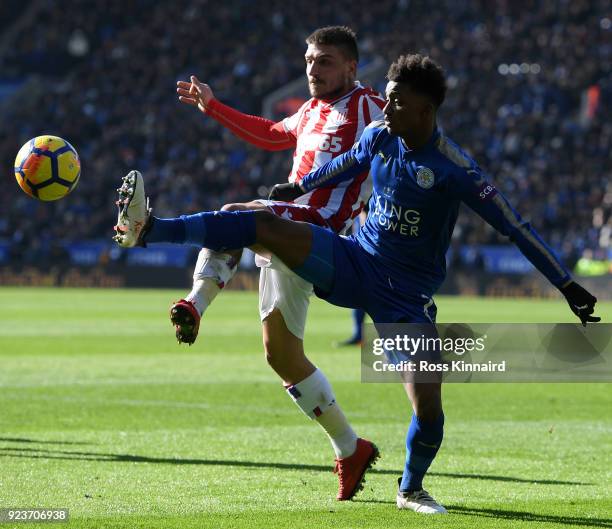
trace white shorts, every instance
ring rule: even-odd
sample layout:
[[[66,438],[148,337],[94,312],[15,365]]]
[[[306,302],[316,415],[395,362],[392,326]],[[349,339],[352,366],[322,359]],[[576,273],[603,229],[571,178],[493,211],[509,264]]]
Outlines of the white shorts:
[[[259,305],[261,321],[265,320],[275,308],[279,309],[289,331],[302,341],[304,337],[305,325],[310,296],[313,292],[313,285],[300,277],[293,272],[274,255],[270,260],[257,255],[254,262],[261,268],[259,288]]]

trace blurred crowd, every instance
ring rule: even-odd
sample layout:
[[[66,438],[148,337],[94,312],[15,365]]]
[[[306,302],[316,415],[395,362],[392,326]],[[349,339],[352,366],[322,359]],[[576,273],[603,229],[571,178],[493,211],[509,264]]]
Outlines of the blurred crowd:
[[[83,170],[79,186],[68,199],[45,205],[28,198],[10,180],[0,198],[0,238],[23,248],[87,239],[109,239],[115,219],[115,189],[121,176],[134,167],[143,171],[156,215],[172,215],[216,208],[227,202],[247,200],[264,195],[268,187],[287,178],[292,152],[267,153],[248,146],[191,107],[178,103],[175,93],[176,81],[194,74],[210,85],[219,99],[248,113],[260,114],[264,97],[304,73],[305,36],[320,25],[347,24],[357,31],[363,63],[380,56],[388,64],[401,53],[419,52],[431,55],[446,68],[450,89],[439,118],[443,131],[473,155],[495,183],[571,266],[586,251],[607,257],[610,236],[612,124],[610,106],[612,91],[612,8],[610,0],[523,1],[449,0],[434,3],[405,0],[379,0],[375,2],[250,0],[177,0],[173,2],[108,0],[96,9],[81,0],[36,0],[16,2],[7,0],[0,9],[0,84],[21,86],[13,95],[0,100],[0,117],[4,124],[0,140],[0,158],[9,181],[14,155],[28,138],[48,132],[68,139],[80,153]],[[461,215],[453,245],[505,242],[467,209]],[[382,76],[375,87],[384,88]]]

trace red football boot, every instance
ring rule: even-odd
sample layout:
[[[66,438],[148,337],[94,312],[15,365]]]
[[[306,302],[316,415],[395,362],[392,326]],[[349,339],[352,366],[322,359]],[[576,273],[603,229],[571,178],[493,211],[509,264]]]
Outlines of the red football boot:
[[[192,345],[195,341],[198,334],[201,317],[192,302],[182,299],[173,304],[170,310],[170,315],[171,321],[176,330],[176,337],[179,343],[185,343]]]
[[[358,438],[355,452],[351,456],[341,459],[336,459],[336,463],[334,473],[338,473],[339,483],[339,488],[337,496],[337,500],[341,501],[350,500],[358,491],[363,489],[364,477],[366,472],[376,461],[379,457],[379,450],[373,443],[362,438]]]

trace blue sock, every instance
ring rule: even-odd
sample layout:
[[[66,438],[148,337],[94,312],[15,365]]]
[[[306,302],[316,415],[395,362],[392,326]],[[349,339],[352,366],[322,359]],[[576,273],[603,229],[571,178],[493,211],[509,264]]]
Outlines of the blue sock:
[[[357,340],[362,340],[362,330],[363,324],[365,317],[365,311],[362,309],[353,309],[352,313],[353,321],[353,334],[352,339]]]
[[[185,224],[183,220],[179,218],[166,219],[154,217],[153,222],[151,227],[144,237],[146,243],[152,243],[161,242],[181,244],[185,243]]]
[[[145,236],[145,243],[163,242],[181,244],[189,244],[206,248],[216,251],[222,251],[242,248],[253,245],[256,241],[256,223],[254,211],[216,211],[214,212],[204,212],[193,215],[184,215],[179,218],[167,219],[154,218],[151,228]]]
[[[406,439],[406,461],[404,470],[400,485],[400,490],[404,492],[423,489],[422,484],[424,476],[435,457],[442,442],[443,434],[444,415],[442,412],[435,422],[428,422],[418,419],[413,413]]]

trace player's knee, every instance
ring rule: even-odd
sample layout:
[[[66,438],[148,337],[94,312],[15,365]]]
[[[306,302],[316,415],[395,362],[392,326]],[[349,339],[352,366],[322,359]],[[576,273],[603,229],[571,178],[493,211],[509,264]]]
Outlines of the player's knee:
[[[264,209],[255,211],[256,219],[263,224],[268,224],[272,225],[279,220],[279,217],[266,209]]]
[[[274,369],[277,365],[277,358],[271,350],[267,347],[265,347],[265,359],[268,365]]]
[[[264,343],[265,357],[266,361],[275,371],[289,365],[299,366],[303,363],[304,355],[303,350],[299,347],[293,344],[271,337],[266,334],[264,337]]]
[[[258,236],[265,238],[267,234],[272,234],[278,229],[279,217],[267,210],[256,210],[255,214]]]
[[[411,399],[415,413],[419,419],[430,422],[435,421],[442,412],[441,386],[437,384],[414,384]]]
[[[417,408],[416,414],[419,419],[428,422],[432,422],[436,421],[442,412],[441,404],[438,405],[434,404],[426,404],[418,407]]]
[[[432,422],[436,420],[442,412],[442,400],[434,397],[432,398],[427,398],[415,399],[414,406],[415,412],[418,418],[428,422]]]
[[[265,358],[267,363],[272,369],[278,373],[283,368],[284,364],[284,357],[277,347],[275,347],[273,342],[264,339]]]

